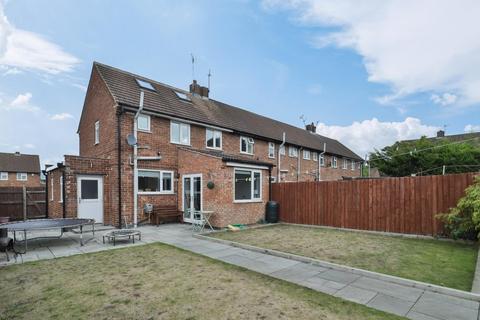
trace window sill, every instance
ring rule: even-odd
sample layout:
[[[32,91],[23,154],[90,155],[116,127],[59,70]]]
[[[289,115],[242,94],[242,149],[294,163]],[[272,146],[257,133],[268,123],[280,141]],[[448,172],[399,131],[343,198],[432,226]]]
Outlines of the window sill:
[[[138,192],[138,195],[173,195],[176,193],[174,192]]]
[[[254,153],[251,153],[240,151],[240,154],[249,155],[250,156],[254,156]]]
[[[219,148],[206,146],[206,149],[214,150],[218,151],[222,151],[222,149],[220,146]]]
[[[269,159],[275,159],[274,155],[273,157],[271,157],[273,156],[268,156]]]
[[[149,130],[137,129],[138,132],[146,133],[150,133],[148,134],[152,133],[151,130]]]
[[[191,144],[190,143],[186,144],[181,143],[177,142],[170,141],[171,145],[172,144],[183,146],[190,146],[191,148]]]
[[[255,199],[253,200],[234,200],[233,203],[260,203],[264,201],[261,199]]]

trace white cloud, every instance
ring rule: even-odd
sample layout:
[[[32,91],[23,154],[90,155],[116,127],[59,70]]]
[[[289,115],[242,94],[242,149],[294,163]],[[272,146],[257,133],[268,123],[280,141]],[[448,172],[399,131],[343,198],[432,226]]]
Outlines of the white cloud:
[[[469,124],[464,127],[464,132],[480,132],[480,125],[475,125]]]
[[[26,105],[29,103],[32,97],[32,94],[28,92],[24,94],[19,94],[10,104],[12,107]]]
[[[83,85],[75,83],[73,83],[72,86],[77,88],[84,92],[88,91],[87,90],[87,87]]]
[[[402,140],[419,138],[424,135],[427,136],[434,136],[439,127],[422,124],[418,118],[407,117],[403,122],[382,122],[375,118],[369,120],[365,120],[361,122],[355,122],[347,126],[331,126],[321,123],[317,126],[317,133],[333,138],[338,140],[354,151],[362,157],[369,152],[379,149],[392,144],[397,141]]]
[[[28,144],[24,144],[24,147],[28,149],[34,149],[35,147],[36,146],[30,143],[26,143]]]
[[[264,0],[263,5],[268,9],[278,8],[292,11],[297,22],[304,25],[329,27],[327,34],[314,37],[313,42],[318,47],[332,45],[342,48],[352,49],[363,57],[363,61],[370,81],[389,85],[393,93],[383,100],[398,99],[414,93],[423,92],[437,92],[441,98],[445,92],[459,97],[454,101],[459,105],[468,105],[480,102],[480,30],[480,2],[476,0],[451,1],[447,0],[374,0],[368,1],[346,0],[342,1],[326,0]]]
[[[74,118],[73,115],[72,115],[68,113],[61,113],[59,114],[55,114],[50,116],[49,119],[52,120],[57,121],[61,121],[69,119],[73,119]]]
[[[3,101],[0,101],[0,109],[2,109],[8,111],[16,110],[19,111],[33,112],[34,113],[38,112],[42,109],[30,103],[31,97],[32,99],[32,94],[29,92],[25,92],[27,93],[19,94],[7,104],[4,104]]]
[[[458,97],[456,95],[449,93],[445,93],[441,95],[436,94],[432,94],[430,98],[435,104],[439,104],[443,106],[445,106],[453,104],[456,102]]]
[[[8,68],[34,70],[54,74],[71,71],[75,65],[81,62],[77,58],[70,54],[65,52],[61,47],[49,41],[39,34],[15,28],[8,20],[4,12],[2,3],[0,1],[0,65]]]

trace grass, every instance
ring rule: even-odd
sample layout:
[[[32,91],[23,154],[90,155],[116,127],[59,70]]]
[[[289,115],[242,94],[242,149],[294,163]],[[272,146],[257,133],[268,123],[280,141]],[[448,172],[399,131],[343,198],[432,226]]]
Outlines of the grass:
[[[0,268],[0,319],[188,319],[396,319],[400,317],[378,311],[292,284],[165,245],[160,243],[81,255],[57,259],[40,261]]]
[[[435,240],[415,239],[336,230],[332,229],[306,227],[290,225],[278,225],[269,227],[250,229],[239,232],[216,233],[210,236],[214,237],[295,254],[344,265],[420,281],[462,290],[470,291],[474,274],[478,249],[476,245],[472,245]]]

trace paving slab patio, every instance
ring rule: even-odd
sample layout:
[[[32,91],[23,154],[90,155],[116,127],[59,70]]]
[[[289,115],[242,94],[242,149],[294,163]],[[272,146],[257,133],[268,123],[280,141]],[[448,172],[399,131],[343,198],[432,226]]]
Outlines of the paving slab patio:
[[[303,286],[377,309],[418,320],[443,320],[447,319],[472,320],[478,320],[480,303],[476,301],[455,297],[405,285],[396,284],[379,279],[375,279],[343,270],[337,270],[317,265],[236,247],[204,239],[195,238],[189,225],[175,224],[156,226],[143,226],[138,229],[142,232],[142,239],[134,244],[130,242],[119,242],[115,247],[111,244],[103,244],[102,237],[106,231],[95,232],[95,238],[91,234],[83,235],[86,242],[85,246],[80,246],[80,238],[78,234],[68,233],[60,240],[47,239],[32,241],[27,254],[18,256],[16,260],[7,263],[5,257],[0,254],[0,266],[4,265],[59,257],[140,245],[153,242],[160,242],[172,245],[192,252],[258,272]]]

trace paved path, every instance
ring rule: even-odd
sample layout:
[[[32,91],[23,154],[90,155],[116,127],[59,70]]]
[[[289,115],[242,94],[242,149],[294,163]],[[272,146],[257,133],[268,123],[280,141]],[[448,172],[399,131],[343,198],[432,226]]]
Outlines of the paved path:
[[[195,238],[188,225],[171,224],[158,227],[148,226],[139,228],[142,232],[142,239],[134,245],[138,245],[154,242],[163,242],[205,256],[249,269],[264,274],[304,286],[325,293],[391,313],[419,320],[448,320],[452,319],[469,320],[478,320],[479,302],[468,300],[431,292],[420,289],[388,282],[348,272],[336,270],[298,261],[235,247],[213,241]],[[79,245],[79,236],[75,234],[68,234],[59,240],[40,240],[32,244],[30,251],[17,260],[17,263],[36,260],[47,259],[75,254],[107,250],[133,245],[131,244],[122,244],[115,246],[102,244],[101,237],[105,232],[100,232],[83,247]],[[0,254],[0,265],[6,264],[4,257]]]

